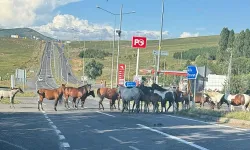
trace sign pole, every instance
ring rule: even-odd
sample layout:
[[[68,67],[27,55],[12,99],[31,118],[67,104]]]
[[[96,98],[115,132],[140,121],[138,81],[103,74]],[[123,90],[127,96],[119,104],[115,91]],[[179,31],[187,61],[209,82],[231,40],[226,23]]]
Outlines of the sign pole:
[[[139,64],[139,53],[140,49],[138,47],[137,52],[137,57],[136,70],[136,76],[138,76]]]
[[[193,106],[192,104],[193,108],[195,107],[195,103],[196,91],[196,78],[194,81],[194,89],[193,102]]]

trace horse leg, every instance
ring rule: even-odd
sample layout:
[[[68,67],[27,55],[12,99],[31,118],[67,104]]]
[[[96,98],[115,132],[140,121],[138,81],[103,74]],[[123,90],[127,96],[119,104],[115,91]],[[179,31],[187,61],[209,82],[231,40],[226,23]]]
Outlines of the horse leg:
[[[104,106],[103,106],[102,102],[104,98],[101,98],[99,102],[99,109],[101,109],[100,106],[101,105],[103,110],[104,110]]]
[[[132,108],[132,113],[134,111],[135,101],[134,102]],[[130,101],[129,103],[129,114],[130,112]]]
[[[57,98],[55,99],[54,110],[57,111],[57,107],[56,109],[59,99],[60,98]]]
[[[66,96],[64,97],[65,109],[66,107],[68,110],[69,106],[67,107],[68,103],[68,100],[69,96]]]
[[[38,109],[40,112],[40,106],[39,108],[40,102],[40,98],[38,101]]]
[[[125,101],[123,101],[123,105],[122,114],[124,112],[125,108]]]
[[[120,110],[120,97],[118,100],[118,110]]]
[[[169,109],[172,105],[172,102],[169,101],[169,107],[167,109],[167,113]],[[166,106],[165,108],[165,113],[166,111]],[[174,106],[173,105],[173,107],[174,107]]]

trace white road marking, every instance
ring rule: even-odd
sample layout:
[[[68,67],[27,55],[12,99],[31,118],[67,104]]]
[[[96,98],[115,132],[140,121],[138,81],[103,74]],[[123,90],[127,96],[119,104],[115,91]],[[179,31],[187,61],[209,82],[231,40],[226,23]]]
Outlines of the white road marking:
[[[66,148],[70,147],[69,143],[65,142],[61,142],[61,146],[65,148],[68,147]]]
[[[192,119],[183,117],[170,115],[165,115],[167,116],[177,118],[183,119],[191,121],[198,122],[206,124],[213,125],[217,126],[230,128],[243,131],[250,131],[247,129],[237,128],[229,126],[217,124],[215,123],[211,123],[203,121]]]
[[[65,139],[64,135],[59,135],[59,140],[64,140]]]
[[[50,125],[52,126],[52,128],[56,129],[58,128],[54,125]]]
[[[54,125],[52,121],[51,122],[51,118],[50,120],[45,111],[43,112],[45,117],[49,123],[56,133],[59,138],[60,141],[63,140],[65,140],[66,139],[64,135],[62,135],[60,130],[57,129],[56,125]],[[65,142],[60,142],[60,145],[61,148],[66,148],[70,147],[69,143]]]
[[[133,146],[130,146],[128,147],[134,150],[141,150]]]
[[[1,143],[5,143],[18,148],[22,150],[29,150],[18,145],[16,145],[7,141],[1,140],[0,139],[0,143],[3,142]]]
[[[58,135],[61,134],[61,131],[57,129],[55,130]]]
[[[116,117],[116,116],[105,113],[104,112],[96,111],[98,113],[106,115],[112,117]]]
[[[122,141],[112,136],[110,136],[108,137],[120,143],[120,144],[124,143]]]
[[[196,148],[200,150],[208,150],[208,149],[195,144],[182,139],[172,135],[168,134],[152,128],[146,126],[141,124],[136,124],[139,126],[145,129],[150,131],[155,132],[162,135],[172,139],[175,140],[176,140],[183,143],[191,146]]]

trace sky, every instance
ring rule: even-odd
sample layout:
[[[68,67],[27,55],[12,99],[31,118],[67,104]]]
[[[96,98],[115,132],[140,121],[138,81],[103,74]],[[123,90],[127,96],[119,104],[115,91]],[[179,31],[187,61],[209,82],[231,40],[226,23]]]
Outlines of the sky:
[[[113,40],[114,28],[119,29],[120,19],[119,15],[115,16],[95,7],[98,6],[111,12],[116,14],[120,14],[121,5],[123,5],[123,13],[135,11],[135,13],[123,15],[121,27],[122,31],[122,39],[129,40],[133,35],[138,36],[145,36],[149,39],[160,39],[161,18],[162,6],[162,0],[0,0],[0,28],[6,28],[27,27],[35,29],[41,33],[54,38],[65,40]],[[218,35],[223,27],[227,27],[234,30],[237,33],[249,27],[250,23],[250,0],[165,0],[165,8],[163,26],[163,39],[178,38],[182,38],[202,36],[213,35]]]

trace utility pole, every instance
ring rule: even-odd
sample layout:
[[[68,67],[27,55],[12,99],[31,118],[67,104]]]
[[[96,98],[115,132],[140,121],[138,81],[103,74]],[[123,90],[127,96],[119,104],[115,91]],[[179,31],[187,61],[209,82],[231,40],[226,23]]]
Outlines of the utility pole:
[[[227,84],[226,88],[225,93],[230,93],[230,82],[231,74],[232,60],[232,48],[229,48],[226,50],[230,52],[230,58],[228,68],[227,83]]]
[[[163,26],[164,12],[164,0],[162,0],[162,9],[161,24],[161,28],[160,32],[161,32],[159,41],[158,52],[157,68],[156,73],[156,84],[158,84],[159,77],[160,67],[160,61],[161,49],[162,35]]]

